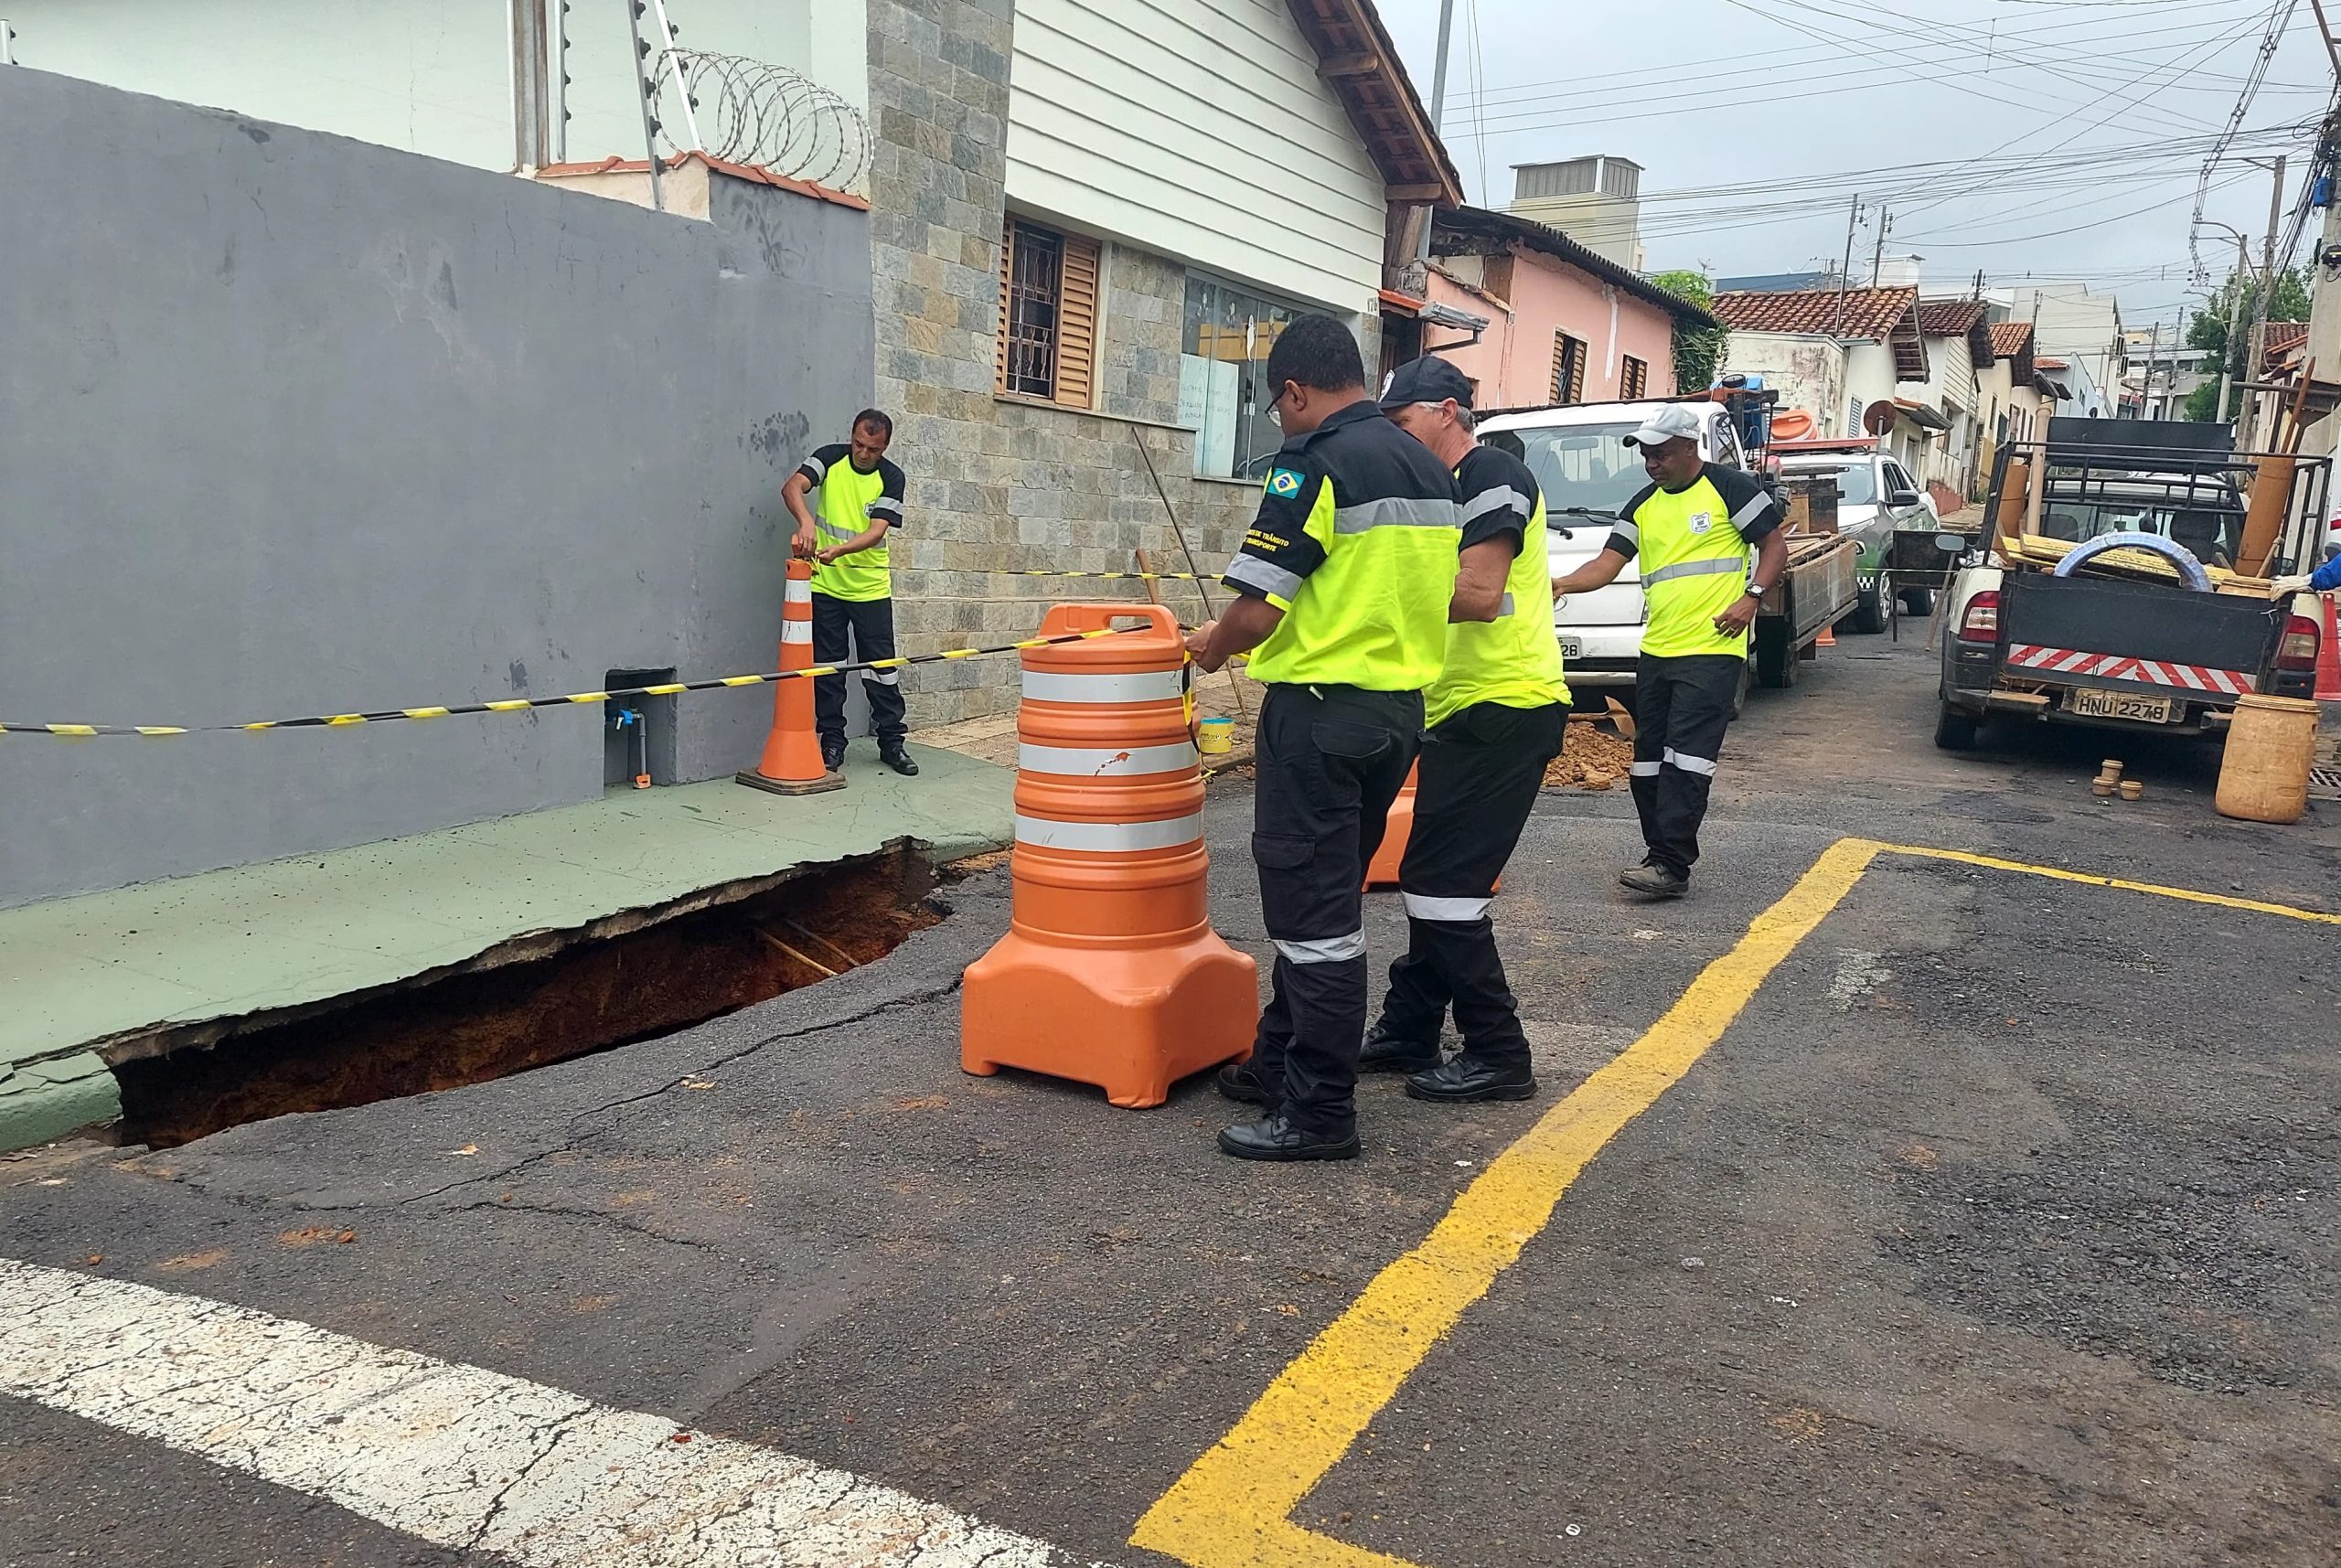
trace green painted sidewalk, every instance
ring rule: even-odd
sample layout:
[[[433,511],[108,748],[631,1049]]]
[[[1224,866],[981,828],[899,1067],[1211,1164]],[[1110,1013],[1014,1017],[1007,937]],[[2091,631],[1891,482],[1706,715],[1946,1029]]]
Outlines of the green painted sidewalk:
[[[347,848],[0,911],[0,1153],[48,1140],[120,1114],[114,1081],[96,1046],[162,1026],[196,1023],[330,999],[466,961],[516,936],[576,928],[625,911],[657,906],[716,885],[865,855],[904,837],[926,843],[940,861],[1001,848],[1013,838],[1012,773],[951,752],[914,746],[922,775],[905,780],[879,766],[867,741],[855,746],[844,791],[785,799],[726,781],[609,795],[599,801]]]

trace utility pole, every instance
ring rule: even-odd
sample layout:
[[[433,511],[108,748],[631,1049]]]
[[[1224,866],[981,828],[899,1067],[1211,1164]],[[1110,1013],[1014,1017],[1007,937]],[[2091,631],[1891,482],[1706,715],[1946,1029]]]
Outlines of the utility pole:
[[[1441,134],[1448,75],[1454,0],[1441,0],[1431,96],[1430,119],[1434,138]],[[1421,229],[1415,259],[1417,264],[1427,266],[1431,255],[1435,207],[1426,202],[1421,210]],[[1487,199],[1489,193],[1481,191],[1482,200]]]
[[[1840,269],[1835,334],[1842,336],[1844,331],[1846,293],[1849,285],[1850,266],[1855,233],[1862,210],[1861,197],[1856,193],[1853,198],[1850,209],[1844,257]]]
[[[2165,417],[2170,417],[2169,403],[2174,400],[2180,359],[2186,347],[2186,329],[2188,307],[2183,303],[2179,309],[2169,376],[2165,384]]]
[[[2281,154],[2275,157],[2268,227],[2264,239],[2261,286],[2254,312],[2245,370],[2248,380],[2257,380],[2263,368],[2265,338],[2274,284],[2277,227],[2281,221],[2286,157]],[[2262,396],[2254,392],[2246,394],[2252,417],[2239,432],[2256,443]]]
[[[2152,325],[2152,332],[2142,389],[2140,418],[2154,419],[2153,404],[2155,359],[2159,347],[2160,324],[2157,318]]]
[[[1881,207],[1873,261],[1872,288],[1880,286],[1883,248],[1891,222],[1890,210]]]
[[[2227,421],[2241,328],[2244,292],[2250,271],[2248,250],[2244,239],[2237,235],[2238,261],[2230,284],[2231,297],[2225,347],[2221,354],[2221,375],[2219,397],[2215,411],[2215,421]]]

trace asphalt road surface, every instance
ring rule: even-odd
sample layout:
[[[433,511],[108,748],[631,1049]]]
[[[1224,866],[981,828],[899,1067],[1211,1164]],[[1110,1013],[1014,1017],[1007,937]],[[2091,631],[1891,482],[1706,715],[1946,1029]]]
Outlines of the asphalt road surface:
[[[1761,693],[1729,741],[1693,898],[1639,906],[1612,885],[1639,848],[1624,792],[1546,795],[1497,906],[1545,1090],[1533,1104],[1452,1110],[1365,1087],[1362,1161],[1287,1168],[1229,1162],[1211,1144],[1229,1109],[1198,1081],[1150,1113],[1033,1077],[965,1078],[956,1065],[957,976],[1005,927],[1004,871],[948,887],[952,915],[873,966],[683,1034],[454,1093],[251,1125],[165,1153],[72,1147],[1,1164],[0,1562],[184,1568],[483,1563],[1243,1564],[2329,1564],[2341,1558],[2340,923],[2287,912],[2341,911],[2341,815],[2273,829],[2213,815],[2214,761],[2179,748],[2114,747],[2149,790],[2134,805],[2090,796],[2102,736],[2025,737],[2019,752],[1936,753],[1929,656],[1872,637],[1844,639],[1793,694]],[[1246,855],[1247,785],[1225,779],[1209,808],[1216,923],[1239,947],[1266,954]],[[1395,897],[1369,906],[1377,956],[1401,939]],[[2209,894],[2211,902],[2015,868],[2047,868]]]

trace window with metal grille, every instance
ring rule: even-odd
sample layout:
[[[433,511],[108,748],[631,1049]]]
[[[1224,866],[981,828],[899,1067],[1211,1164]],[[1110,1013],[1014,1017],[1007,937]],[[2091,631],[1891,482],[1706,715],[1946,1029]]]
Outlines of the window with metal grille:
[[[1630,356],[1622,356],[1620,398],[1628,400],[1641,399],[1648,394],[1648,367],[1646,362]]]
[[[1575,404],[1583,401],[1585,370],[1587,355],[1587,344],[1563,332],[1555,331],[1550,400],[1555,404]]]
[[[1092,406],[1095,347],[1102,249],[1096,240],[1013,219],[1005,228],[1002,243],[996,390],[1085,409]]]

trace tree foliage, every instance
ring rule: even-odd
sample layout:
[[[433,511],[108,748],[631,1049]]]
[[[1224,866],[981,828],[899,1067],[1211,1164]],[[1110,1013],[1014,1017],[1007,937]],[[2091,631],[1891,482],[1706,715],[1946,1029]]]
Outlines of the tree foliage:
[[[1676,388],[1679,392],[1703,391],[1712,386],[1723,361],[1728,341],[1728,331],[1721,327],[1702,327],[1678,321],[1673,327],[1672,348]],[[1712,308],[1713,292],[1710,279],[1696,271],[1676,270],[1656,273],[1649,280],[1655,287],[1705,310]]]
[[[2231,417],[2242,400],[2241,384],[2251,378],[2246,361],[2252,322],[2261,292],[2259,272],[2237,270],[2215,291],[2187,327],[2187,347],[2218,351],[2219,358],[2206,368],[2216,377],[2222,363],[2236,388],[2224,412],[2217,409],[2218,389],[2216,379],[2191,392],[2186,403],[2186,417],[2199,421]],[[2295,322],[2308,319],[2311,304],[2310,281],[2305,268],[2280,272],[2271,298],[2270,322]],[[2229,343],[2229,325],[2231,315],[2240,324],[2236,341]]]

